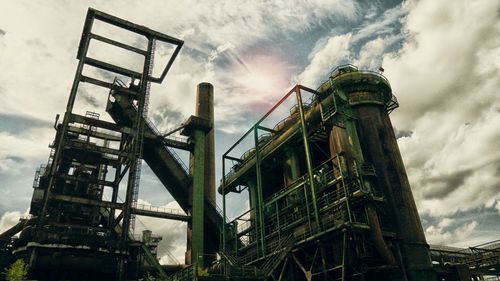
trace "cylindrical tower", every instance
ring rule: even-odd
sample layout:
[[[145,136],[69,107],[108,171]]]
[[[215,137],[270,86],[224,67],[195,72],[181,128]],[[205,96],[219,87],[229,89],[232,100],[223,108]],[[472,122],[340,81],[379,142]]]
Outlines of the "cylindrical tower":
[[[430,258],[429,251],[402,159],[388,114],[387,109],[392,99],[392,92],[389,84],[383,76],[375,73],[357,71],[357,69],[348,67],[341,69],[332,75],[331,82],[333,92],[346,102],[350,112],[345,112],[352,115],[358,137],[362,155],[361,165],[365,162],[373,165],[376,175],[374,180],[375,188],[381,191],[385,196],[390,206],[389,210],[390,216],[384,219],[392,220],[399,240],[400,250],[408,280],[412,281],[435,280]]]
[[[205,141],[205,148],[204,181],[205,179],[204,189],[205,197],[215,202],[215,171],[214,148],[214,131],[213,127],[214,121],[214,92],[213,85],[204,82],[199,84],[197,87],[196,104],[196,116],[208,120],[212,129],[206,134]]]

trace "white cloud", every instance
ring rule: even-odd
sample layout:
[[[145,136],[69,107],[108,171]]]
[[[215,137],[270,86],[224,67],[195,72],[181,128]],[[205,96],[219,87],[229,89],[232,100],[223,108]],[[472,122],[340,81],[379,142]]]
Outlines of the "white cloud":
[[[490,67],[489,73],[477,72],[481,67],[479,57],[489,53],[493,49],[498,48],[500,29],[497,11],[499,5],[497,1],[466,1],[456,2],[452,5],[445,1],[421,1],[413,3],[406,22],[406,27],[409,39],[398,54],[385,56],[383,64],[394,91],[398,96],[402,109],[394,113],[394,117],[400,127],[413,127],[416,122],[423,114],[431,112],[441,112],[451,109],[456,110],[457,102],[461,111],[471,110],[471,106],[475,106],[473,113],[485,108],[477,106],[479,101],[486,102],[496,98],[491,92],[491,87],[487,87],[488,83],[498,84],[495,74],[499,68]],[[467,105],[463,99],[475,96],[476,102]],[[484,60],[497,61],[491,65],[497,65],[500,57],[488,57]]]
[[[209,56],[215,52],[225,52],[224,46],[231,46],[237,53],[274,33],[286,31],[291,32],[304,31],[331,19],[338,20],[350,20],[357,17],[357,6],[354,1],[274,1],[270,3],[266,1],[256,1],[250,3],[239,1],[226,2],[170,1],[155,1],[146,5],[141,1],[129,1],[125,4],[105,1],[81,1],[70,5],[59,1],[40,3],[29,1],[18,1],[9,3],[8,8],[1,11],[0,25],[5,32],[0,38],[0,69],[8,69],[0,79],[4,92],[0,97],[2,105],[0,113],[26,115],[50,121],[56,112],[60,112],[64,108],[65,98],[69,93],[76,64],[74,57],[87,7],[90,6],[168,34],[180,37],[185,41],[185,48],[198,51],[202,55],[195,58],[183,52],[175,63],[170,76],[167,88],[155,95],[168,94],[168,102],[182,100],[174,104],[174,109],[187,116],[192,113],[193,103],[189,102],[194,95],[196,84],[205,80],[215,81],[213,74],[209,67]],[[222,102],[233,91],[218,87]],[[217,74],[222,76],[238,78],[226,72]],[[158,102],[158,107],[166,103]],[[153,111],[157,109],[153,103]]]
[[[455,221],[455,219],[445,218],[439,222],[438,225],[439,228],[445,228],[451,226]]]
[[[439,222],[437,226],[429,226],[425,231],[426,239],[429,244],[442,245],[455,245],[458,241],[459,243],[471,238],[473,235],[478,223],[474,221],[457,225],[453,219],[445,218]]]
[[[18,135],[14,135],[6,132],[0,132],[0,143],[2,144],[0,147],[0,173],[16,173],[25,167],[30,167],[33,161],[39,162],[41,161],[45,161],[48,154],[48,146],[52,140],[54,131],[50,131],[45,128],[31,128]]]
[[[397,130],[411,133],[398,140],[419,211],[430,216],[446,216],[461,211],[465,212],[482,207],[499,199],[500,143],[500,101],[498,97],[500,66],[500,1],[455,1],[452,6],[448,1],[425,0],[421,1],[410,1],[389,11],[380,21],[365,25],[360,29],[319,42],[310,57],[311,62],[299,76],[301,83],[315,85],[331,67],[346,57],[363,68],[375,69],[382,65],[401,106],[390,117]],[[431,240],[444,242],[448,238],[459,239],[465,238],[452,231],[442,232],[453,220],[443,220],[439,225],[430,227],[427,232]],[[393,22],[401,21],[404,27],[403,34],[392,34]],[[399,51],[388,53],[392,44],[398,43],[401,38],[407,39]],[[478,225],[475,221],[460,230],[471,231]],[[353,51],[355,44],[362,42],[359,53]],[[365,43],[360,39],[372,38]]]
[[[29,211],[28,210],[23,213],[19,212],[20,211],[5,212],[2,216],[0,220],[0,233],[2,233],[18,223],[20,218],[22,217],[26,217],[29,213]]]
[[[309,65],[305,69],[296,79],[300,84],[307,85],[316,85],[328,75],[328,71],[345,59],[349,57],[350,52],[349,52],[351,33],[331,37],[323,48],[314,54]]]
[[[167,253],[168,250],[180,263],[184,263],[184,258],[186,249],[187,225],[185,222],[141,216],[137,216],[135,226],[135,234],[143,233],[141,232],[146,229],[152,231],[153,235],[158,235],[162,237],[162,239],[158,246],[158,258],[160,259],[160,263],[165,264],[172,264],[178,262],[171,259]],[[160,210],[174,212],[184,213],[177,202],[173,201],[163,206],[157,206]],[[137,204],[151,205],[149,202],[139,199]]]
[[[360,50],[359,57],[354,63],[356,65],[361,69],[365,69],[373,71],[379,69],[382,65],[383,54],[387,53],[389,47],[402,39],[400,35],[386,35],[388,36],[379,37],[366,43]]]
[[[387,52],[389,47],[403,38],[401,34],[396,33],[397,24],[400,20],[407,12],[407,7],[404,5],[396,5],[398,6],[385,11],[380,18],[373,18],[369,15],[370,19],[366,21],[360,26],[350,32],[325,38],[319,39],[309,56],[310,64],[295,78],[295,82],[315,88],[321,81],[327,79],[328,71],[340,64],[348,62],[353,63],[362,69],[377,70],[381,65],[383,55]],[[368,43],[363,43],[358,55],[351,51],[362,41],[369,39]]]
[[[385,55],[383,64],[394,91],[400,102],[401,107],[392,114],[393,123],[398,129],[412,132],[412,136],[401,138],[399,142],[419,210],[432,215],[446,215],[460,210],[464,211],[479,207],[492,198],[500,198],[498,173],[500,157],[500,134],[497,128],[500,126],[500,103],[497,95],[500,82],[497,77],[500,72],[500,56],[490,56],[497,52],[500,35],[500,19],[497,13],[499,6],[498,1],[483,1],[480,6],[478,2],[465,1],[451,5],[445,1],[422,1],[412,3],[406,24],[409,40],[397,55]]]
[[[402,4],[394,7],[386,11],[378,18],[366,21],[353,35],[353,41],[357,41],[365,38],[374,37],[380,37],[386,34],[391,34],[398,30],[394,29],[396,28],[395,23],[400,21],[401,18],[408,12],[408,8],[406,4]]]
[[[425,121],[425,125],[419,125],[414,131],[412,136],[399,139],[400,148],[403,155],[418,207],[421,212],[438,215],[452,213],[458,210],[468,210],[482,206],[488,201],[500,198],[498,187],[500,180],[498,176],[500,153],[496,148],[500,147],[500,134],[497,129],[500,125],[500,113],[493,110],[481,113],[482,117],[467,125],[463,124],[457,127],[446,125],[444,120],[449,120],[454,117],[448,114]],[[435,123],[443,119],[443,124],[437,131]]]

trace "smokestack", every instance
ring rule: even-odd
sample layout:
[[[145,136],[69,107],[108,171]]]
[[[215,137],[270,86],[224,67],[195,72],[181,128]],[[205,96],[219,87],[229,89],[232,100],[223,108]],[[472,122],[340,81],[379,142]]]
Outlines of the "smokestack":
[[[214,105],[213,86],[209,83],[204,82],[199,84],[197,87],[196,106],[195,116],[208,120],[212,129],[206,134],[205,141],[205,150],[204,177],[205,181],[204,186],[204,191],[205,197],[215,202],[215,171],[214,148],[214,131],[213,127],[214,123]]]
[[[213,130],[214,118],[213,87],[210,83],[203,82],[197,85],[196,103],[195,116],[208,120],[211,128],[205,135],[204,156],[204,197],[215,203],[215,170],[214,147],[214,128]],[[192,230],[191,222],[188,222],[187,231],[187,243],[185,259],[186,264],[191,264],[193,261],[191,256]],[[214,245],[207,241],[207,236],[205,236],[205,253],[209,254],[211,253],[215,254],[217,249],[213,249]],[[193,173],[194,156],[191,152],[190,159],[190,174]],[[192,190],[191,188],[189,197],[191,207],[192,209]]]

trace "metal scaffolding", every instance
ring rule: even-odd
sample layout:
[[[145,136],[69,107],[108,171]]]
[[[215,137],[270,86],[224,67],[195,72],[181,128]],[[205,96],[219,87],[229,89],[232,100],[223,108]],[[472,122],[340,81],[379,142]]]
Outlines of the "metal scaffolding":
[[[222,185],[219,190],[223,195],[223,209],[226,214],[226,194],[233,192],[239,193],[248,188],[250,200],[250,210],[226,224],[223,230],[223,255],[234,264],[246,268],[257,268],[254,279],[286,280],[381,280],[433,280],[429,259],[415,274],[408,264],[410,259],[402,254],[400,247],[417,241],[403,241],[392,209],[389,188],[377,184],[377,177],[385,177],[369,156],[372,148],[368,142],[360,136],[363,118],[361,109],[374,107],[382,117],[396,107],[388,81],[378,73],[360,71],[351,66],[343,66],[334,71],[329,80],[316,91],[300,85],[296,86],[223,155],[223,174]],[[295,100],[289,116],[271,128],[262,125],[290,99]],[[239,157],[231,155],[244,140],[253,135],[253,142],[251,149]],[[304,93],[312,97],[305,102],[302,97]],[[228,162],[233,163],[228,172],[226,166]]]
[[[57,119],[54,127],[57,131],[47,166],[37,171],[34,182],[34,193],[30,213],[37,217],[29,232],[23,231],[14,253],[26,256],[29,262],[30,276],[38,278],[74,278],[79,275],[91,274],[97,279],[126,279],[134,275],[134,264],[139,264],[133,252],[142,250],[152,266],[156,267],[161,275],[166,276],[155,258],[140,241],[134,241],[133,234],[135,214],[183,220],[188,220],[187,216],[140,209],[137,204],[141,162],[144,157],[144,144],[150,130],[149,125],[146,121],[149,95],[150,83],[162,83],[183,43],[177,39],[93,9],[89,7],[77,55],[79,61],[62,123]],[[107,104],[99,105],[108,110],[115,108],[112,103],[118,99],[126,100],[133,113],[128,124],[101,120],[101,114],[89,111],[83,116],[75,112],[75,103],[82,91],[78,89],[81,83],[88,83],[109,90]],[[142,73],[91,57],[88,53],[91,42],[99,42],[143,57]],[[145,50],[95,33],[92,28],[98,21],[100,25],[111,26],[142,37],[148,42]],[[173,45],[174,50],[159,78],[152,75],[155,41]],[[125,198],[123,202],[117,201],[120,184],[126,184]],[[111,200],[106,200],[103,193],[106,188],[111,188]],[[68,269],[58,274],[59,269],[53,266],[62,263]],[[88,68],[98,70],[93,73]],[[63,257],[56,260],[55,255]],[[96,77],[91,74],[102,74]],[[116,77],[107,80],[102,78]]]

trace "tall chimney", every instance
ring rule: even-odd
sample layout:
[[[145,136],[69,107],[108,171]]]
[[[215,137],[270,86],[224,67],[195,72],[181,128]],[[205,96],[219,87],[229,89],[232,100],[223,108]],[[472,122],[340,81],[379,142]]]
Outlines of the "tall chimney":
[[[195,116],[208,120],[212,129],[206,134],[205,141],[205,161],[204,168],[205,170],[204,175],[205,183],[204,185],[205,189],[204,191],[205,197],[215,202],[215,171],[214,148],[214,131],[213,127],[214,121],[214,105],[213,86],[209,83],[204,82],[199,84],[197,87],[196,106]]]

